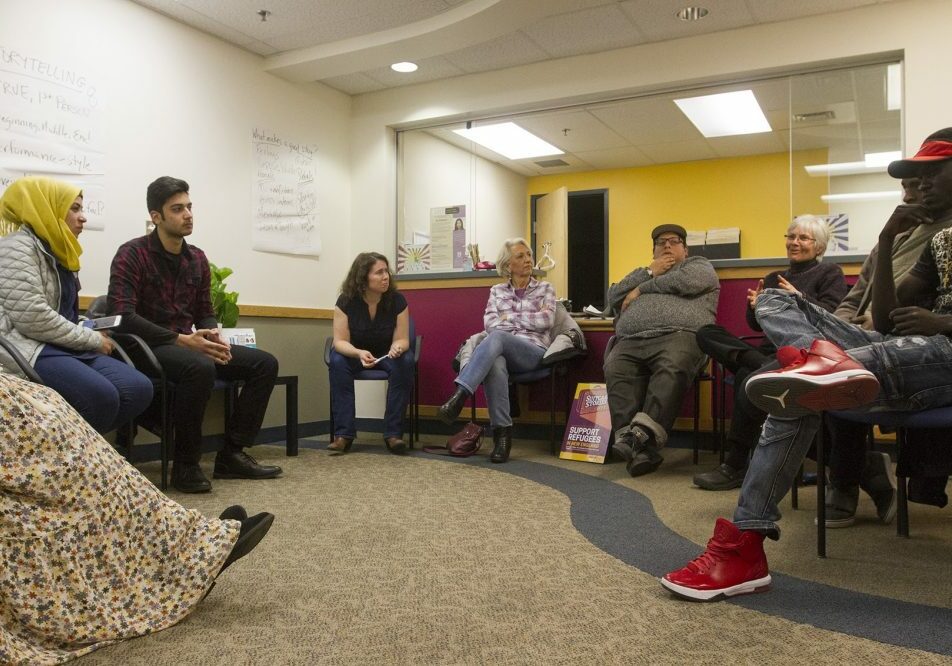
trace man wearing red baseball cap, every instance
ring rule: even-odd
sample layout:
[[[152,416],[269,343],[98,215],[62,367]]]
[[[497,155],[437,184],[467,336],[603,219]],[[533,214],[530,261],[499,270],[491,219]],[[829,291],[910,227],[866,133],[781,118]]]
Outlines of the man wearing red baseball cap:
[[[927,219],[939,221],[952,217],[952,127],[930,135],[914,157],[889,164],[889,173],[897,178],[919,177],[922,202],[898,206],[880,234],[877,263],[873,281],[873,318],[876,330],[871,332],[846,322],[794,294],[774,289],[765,290],[756,301],[756,314],[765,334],[776,345],[780,369],[754,374],[746,383],[746,392],[753,403],[769,413],[743,483],[732,521],[719,518],[705,552],[687,565],[662,577],[661,584],[678,596],[694,600],[710,601],[766,589],[771,580],[763,547],[764,538],[779,539],[779,502],[788,492],[820,424],[819,411],[854,408],[894,410],[919,410],[952,405],[952,228],[935,235],[911,270],[897,286],[893,279],[892,253],[895,236]],[[931,299],[931,310],[919,306],[923,295]]]

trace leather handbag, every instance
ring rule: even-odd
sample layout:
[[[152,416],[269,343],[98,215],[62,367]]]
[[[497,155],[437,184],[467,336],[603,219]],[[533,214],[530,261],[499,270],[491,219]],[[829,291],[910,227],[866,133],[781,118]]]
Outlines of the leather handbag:
[[[449,438],[446,447],[423,447],[425,452],[456,457],[468,457],[476,453],[481,448],[481,439],[484,428],[471,421],[464,426],[462,430]]]

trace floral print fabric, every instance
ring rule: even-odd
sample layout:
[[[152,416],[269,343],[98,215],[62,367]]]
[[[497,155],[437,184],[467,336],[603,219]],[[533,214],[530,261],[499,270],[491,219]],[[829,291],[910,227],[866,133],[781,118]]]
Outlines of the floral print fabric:
[[[0,373],[0,664],[52,664],[64,662],[115,641],[161,630],[178,622],[190,612],[209,589],[238,536],[239,522],[209,519],[170,500],[132,467],[52,390]]]

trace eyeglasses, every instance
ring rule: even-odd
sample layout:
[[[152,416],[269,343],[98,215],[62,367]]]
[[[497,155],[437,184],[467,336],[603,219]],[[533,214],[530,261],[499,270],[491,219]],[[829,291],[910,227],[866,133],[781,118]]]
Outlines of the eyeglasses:
[[[654,247],[663,247],[669,245],[675,246],[683,244],[685,242],[679,237],[671,237],[667,238],[659,238],[654,241]]]
[[[786,241],[791,242],[798,241],[804,243],[809,242],[813,242],[816,240],[813,238],[805,235],[787,234],[784,237]]]

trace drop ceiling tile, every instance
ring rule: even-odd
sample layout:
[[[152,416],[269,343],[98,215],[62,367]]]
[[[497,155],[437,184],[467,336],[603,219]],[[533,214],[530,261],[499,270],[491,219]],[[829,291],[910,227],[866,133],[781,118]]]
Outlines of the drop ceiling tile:
[[[320,82],[335,89],[350,95],[356,95],[375,91],[385,89],[385,85],[362,73],[351,74],[336,76],[321,80]]]
[[[554,57],[561,57],[609,50],[643,43],[645,40],[624,13],[615,5],[606,5],[594,8],[550,17],[522,29],[524,33],[549,54]]]
[[[867,5],[873,4],[878,0],[746,0],[751,12],[759,24],[787,20],[800,17],[848,10]]]
[[[668,96],[655,96],[594,108],[590,111],[609,127],[635,145],[676,142],[699,137],[698,131]]]
[[[712,149],[720,157],[729,157],[786,152],[786,146],[780,135],[773,132],[764,132],[764,133],[712,138],[708,140]]]
[[[156,11],[193,28],[220,38],[239,47],[254,51],[252,47],[256,39],[255,35],[244,32],[222,20],[220,16],[206,14],[177,2],[170,2],[159,0],[143,0],[140,4]]]
[[[630,146],[629,147],[592,151],[587,151],[576,153],[578,157],[582,159],[597,170],[626,168],[651,165],[655,162],[637,148]]]
[[[632,21],[647,41],[660,41],[726,30],[753,24],[756,22],[744,0],[717,0],[717,2],[695,3],[710,9],[710,13],[702,19],[695,21],[683,21],[677,18],[676,13],[686,5],[693,4],[682,0],[628,0],[619,4],[622,10]]]
[[[464,72],[471,73],[501,69],[548,59],[549,55],[521,32],[514,32],[480,44],[446,54],[446,60]]]
[[[225,2],[218,0],[183,0],[183,4],[232,28],[274,45],[282,50],[305,47],[393,28],[434,16],[449,9],[444,0],[349,0],[343,3],[336,0],[283,0],[279,2],[256,0],[232,0]],[[257,13],[263,7],[273,12],[262,22]]]
[[[422,60],[415,62],[420,68],[416,71],[411,73],[400,73],[394,71],[388,66],[367,70],[363,73],[386,87],[397,87],[448,78],[465,73],[443,57],[439,56]]]
[[[700,139],[686,141],[672,142],[638,146],[640,150],[652,161],[659,164],[710,159],[718,157],[705,140]]]
[[[575,153],[579,150],[599,150],[627,146],[628,142],[620,135],[612,130],[590,113],[580,110],[575,111],[526,116],[515,119],[516,123],[540,137],[566,151]]]

